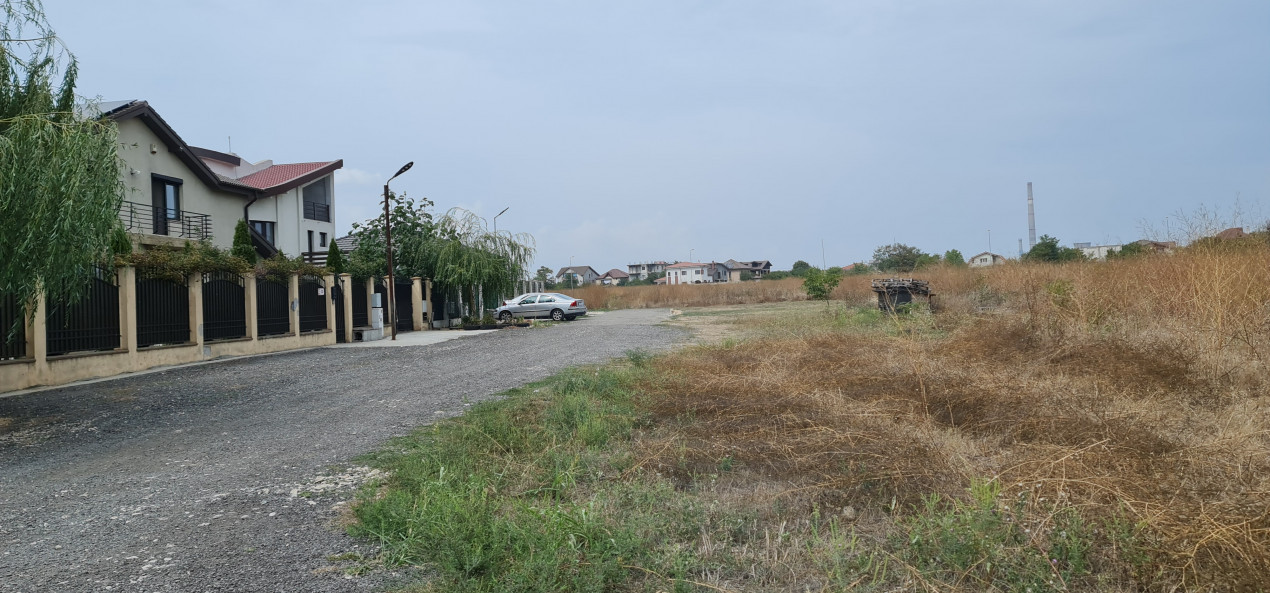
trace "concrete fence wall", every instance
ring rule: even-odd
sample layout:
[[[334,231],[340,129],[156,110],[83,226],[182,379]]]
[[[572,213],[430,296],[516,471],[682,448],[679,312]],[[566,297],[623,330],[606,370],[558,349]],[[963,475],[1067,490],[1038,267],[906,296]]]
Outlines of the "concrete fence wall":
[[[40,295],[36,313],[26,315],[26,358],[0,362],[0,393],[37,386],[56,385],[159,367],[202,361],[228,356],[241,356],[336,344],[336,304],[331,297],[335,282],[340,282],[344,301],[344,341],[351,342],[354,335],[352,317],[352,290],[368,290],[367,307],[370,308],[373,283],[370,279],[356,286],[348,274],[323,276],[323,285],[326,298],[327,329],[301,333],[299,318],[299,278],[294,275],[289,279],[290,331],[284,335],[258,336],[255,275],[244,275],[244,292],[246,320],[246,337],[218,340],[205,340],[203,334],[203,303],[202,274],[194,274],[187,280],[191,342],[138,348],[136,270],[130,266],[117,269],[119,297],[120,347],[110,351],[97,351],[48,356],[46,317],[48,309],[45,298]],[[413,277],[414,285],[410,295],[414,302],[413,329],[420,330],[430,326],[431,310],[424,306],[424,295],[430,291],[431,283]]]

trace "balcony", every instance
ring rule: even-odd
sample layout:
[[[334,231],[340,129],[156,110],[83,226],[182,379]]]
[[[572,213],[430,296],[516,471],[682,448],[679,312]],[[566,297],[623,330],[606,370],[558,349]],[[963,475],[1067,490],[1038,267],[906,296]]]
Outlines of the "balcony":
[[[304,213],[303,215],[305,219],[320,221],[325,222],[330,222],[330,206],[326,204],[322,204],[314,202],[304,201]]]
[[[210,240],[212,236],[211,220],[209,215],[184,210],[179,211],[174,219],[168,217],[166,208],[151,205],[124,201],[121,205],[119,213],[120,219],[127,233],[158,235],[198,241]]]

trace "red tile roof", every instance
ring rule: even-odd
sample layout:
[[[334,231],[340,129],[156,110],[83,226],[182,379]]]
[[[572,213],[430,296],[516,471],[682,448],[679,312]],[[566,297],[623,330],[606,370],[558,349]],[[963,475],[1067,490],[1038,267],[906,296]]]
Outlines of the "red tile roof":
[[[273,165],[265,169],[238,179],[237,182],[262,190],[279,186],[334,164],[339,161],[332,161],[328,162],[319,162]]]

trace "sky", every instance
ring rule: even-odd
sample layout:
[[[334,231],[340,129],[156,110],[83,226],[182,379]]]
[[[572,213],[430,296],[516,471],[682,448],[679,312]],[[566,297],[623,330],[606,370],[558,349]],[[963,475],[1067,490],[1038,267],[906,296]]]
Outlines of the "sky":
[[[534,2],[134,0],[127,3],[63,0],[45,4],[49,21],[80,62],[79,94],[104,100],[146,99],[189,144],[279,163],[344,159],[335,187],[337,230],[379,214],[383,183],[407,160],[415,167],[392,182],[392,190],[432,201],[438,215],[455,206],[475,211],[500,229],[534,236],[537,266],[589,265],[600,272],[646,261],[769,260],[780,270],[801,259],[821,267],[869,260],[878,246],[900,242],[937,254],[955,248],[967,256],[987,250],[1013,257],[1028,239],[1027,182],[1033,182],[1037,231],[1070,243],[1114,244],[1171,232],[1203,210],[1241,224],[1264,223],[1270,211],[1270,1],[967,0]]]

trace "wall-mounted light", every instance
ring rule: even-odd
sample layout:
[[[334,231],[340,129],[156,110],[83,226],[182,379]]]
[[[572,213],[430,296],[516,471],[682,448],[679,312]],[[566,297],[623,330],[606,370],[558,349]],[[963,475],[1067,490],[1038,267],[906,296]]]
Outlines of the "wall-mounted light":
[[[130,169],[130,174],[134,176],[140,174],[140,171],[134,168],[132,169]]]

